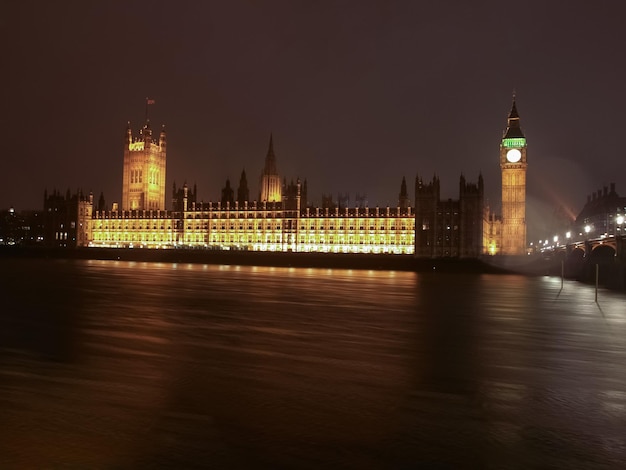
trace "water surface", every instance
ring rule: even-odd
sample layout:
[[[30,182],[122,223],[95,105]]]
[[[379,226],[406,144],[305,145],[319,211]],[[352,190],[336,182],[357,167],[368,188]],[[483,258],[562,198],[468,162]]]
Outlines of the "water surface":
[[[602,290],[595,304],[593,287],[566,281],[549,277],[317,269],[240,267],[97,261],[27,260],[0,260],[2,306],[0,324],[0,468],[306,468],[619,468],[626,458],[626,312],[623,294]]]

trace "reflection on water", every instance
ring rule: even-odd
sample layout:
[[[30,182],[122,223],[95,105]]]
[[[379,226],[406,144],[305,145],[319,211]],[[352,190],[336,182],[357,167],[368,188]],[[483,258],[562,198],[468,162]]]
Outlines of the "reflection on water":
[[[402,272],[221,266],[100,261],[1,260],[2,307],[0,325],[0,468],[262,468],[501,468],[614,468],[626,459],[626,379],[622,369],[626,359],[626,327],[623,295],[602,291],[597,305],[592,288],[571,282],[561,289],[560,279],[497,275],[421,274]]]

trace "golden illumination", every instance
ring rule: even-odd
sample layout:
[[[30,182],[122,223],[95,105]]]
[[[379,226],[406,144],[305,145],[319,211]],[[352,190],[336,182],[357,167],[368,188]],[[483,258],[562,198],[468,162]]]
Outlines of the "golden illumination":
[[[129,150],[132,151],[143,151],[144,149],[144,142],[140,142],[142,141],[138,142],[133,142],[129,144]]]
[[[302,215],[295,213],[287,215],[282,211],[260,209],[254,207],[248,210],[197,210],[180,213],[161,211],[142,211],[94,212],[93,224],[85,225],[86,233],[83,246],[169,248],[180,247],[234,250],[285,252],[367,253],[413,254],[415,239],[413,210],[394,208],[378,212],[360,209],[351,209],[344,212],[322,210],[308,211]]]

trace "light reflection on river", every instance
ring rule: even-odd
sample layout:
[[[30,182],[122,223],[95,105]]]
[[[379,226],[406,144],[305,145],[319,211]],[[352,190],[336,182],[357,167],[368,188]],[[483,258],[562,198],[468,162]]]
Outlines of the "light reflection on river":
[[[0,376],[0,468],[506,468],[616,468],[626,460],[626,314],[624,295],[603,290],[596,305],[592,287],[568,281],[562,290],[557,278],[374,271],[161,264],[105,261],[1,260]]]

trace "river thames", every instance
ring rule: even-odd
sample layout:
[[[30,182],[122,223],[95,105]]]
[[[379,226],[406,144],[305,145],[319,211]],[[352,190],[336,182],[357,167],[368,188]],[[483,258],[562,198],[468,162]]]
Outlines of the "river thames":
[[[593,286],[546,276],[529,277],[506,274],[469,274],[228,266],[83,260],[0,259],[0,469],[262,468],[285,469],[512,468],[622,468],[626,459],[626,295],[601,289],[596,304]]]

